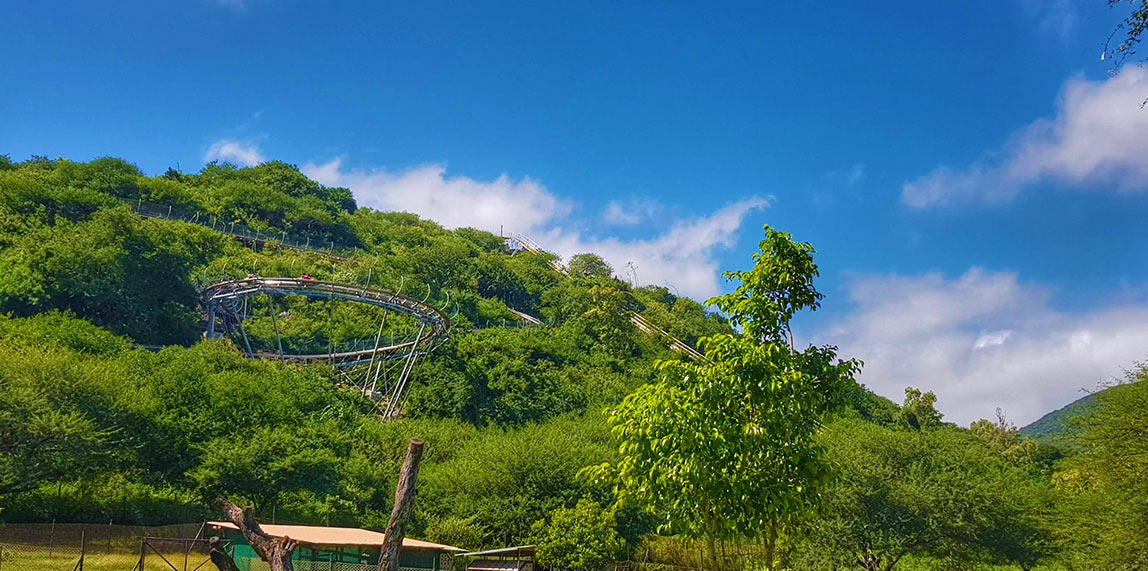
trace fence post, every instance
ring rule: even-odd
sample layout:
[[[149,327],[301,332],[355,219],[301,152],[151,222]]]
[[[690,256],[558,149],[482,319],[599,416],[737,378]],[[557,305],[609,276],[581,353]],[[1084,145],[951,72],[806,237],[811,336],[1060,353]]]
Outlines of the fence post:
[[[48,556],[50,560],[53,555],[54,537],[54,533],[56,522],[54,518],[51,526],[50,531],[48,551]]]
[[[84,562],[86,550],[86,531],[81,529],[81,548],[80,557],[78,565],[78,571],[83,571]]]

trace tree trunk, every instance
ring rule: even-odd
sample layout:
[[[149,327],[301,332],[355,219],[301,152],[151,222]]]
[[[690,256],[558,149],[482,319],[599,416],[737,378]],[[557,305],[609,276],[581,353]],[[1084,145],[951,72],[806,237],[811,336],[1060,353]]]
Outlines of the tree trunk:
[[[406,458],[402,467],[396,487],[395,500],[389,521],[385,529],[382,549],[377,571],[398,571],[401,547],[407,524],[413,512],[413,503],[416,492],[415,485],[424,445],[423,441],[419,439],[412,439],[409,444]]]
[[[219,545],[219,537],[212,537],[209,541],[210,549],[209,556],[212,563],[221,571],[241,571],[235,563],[231,556],[224,551]]]
[[[774,569],[776,554],[776,544],[778,536],[778,523],[776,519],[771,521],[767,532],[768,534],[766,541],[766,571],[773,571]]]
[[[711,567],[711,571],[717,571],[718,567],[716,549],[714,536],[712,530],[707,536],[707,550]]]
[[[242,510],[229,501],[223,498],[217,498],[215,502],[228,520],[238,527],[246,540],[260,557],[269,564],[271,571],[293,571],[291,556],[296,546],[296,542],[288,537],[276,537],[266,534],[246,510]],[[213,555],[212,560],[221,571],[234,571],[226,567],[220,567]],[[225,566],[228,560],[234,566],[234,561],[219,549],[219,554],[226,557]]]

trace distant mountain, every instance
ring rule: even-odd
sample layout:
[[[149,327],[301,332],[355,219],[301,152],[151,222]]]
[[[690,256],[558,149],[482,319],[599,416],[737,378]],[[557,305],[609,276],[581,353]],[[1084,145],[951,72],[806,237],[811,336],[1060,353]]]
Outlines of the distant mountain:
[[[1029,437],[1046,444],[1071,447],[1071,430],[1068,424],[1068,420],[1086,413],[1096,402],[1096,396],[1104,391],[1099,391],[1089,394],[1061,408],[1048,413],[1037,420],[1020,429],[1020,435]]]

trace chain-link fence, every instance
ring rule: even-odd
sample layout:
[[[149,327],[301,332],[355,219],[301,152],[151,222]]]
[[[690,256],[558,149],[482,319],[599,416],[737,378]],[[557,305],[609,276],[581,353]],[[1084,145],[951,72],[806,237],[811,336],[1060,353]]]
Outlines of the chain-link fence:
[[[142,571],[214,569],[207,561],[207,542],[197,538],[201,524],[178,525],[155,527],[122,526],[106,524],[0,524],[0,571],[123,571],[140,570],[141,560],[144,564]]]
[[[163,218],[199,224],[236,237],[257,248],[261,248],[268,242],[275,242],[281,247],[335,257],[341,257],[357,251],[357,247],[348,247],[333,240],[310,234],[295,233],[279,230],[265,230],[255,229],[236,222],[228,222],[214,215],[206,213],[192,207],[153,203],[137,200],[131,203],[132,209],[144,217]]]

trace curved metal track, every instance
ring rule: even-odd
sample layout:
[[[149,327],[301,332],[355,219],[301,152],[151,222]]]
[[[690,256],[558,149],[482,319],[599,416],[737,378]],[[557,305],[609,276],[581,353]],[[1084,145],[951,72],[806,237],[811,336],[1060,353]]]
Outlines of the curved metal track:
[[[221,321],[224,331],[231,332],[242,327],[243,318],[241,304],[246,297],[262,294],[298,295],[326,299],[339,299],[372,305],[413,317],[420,323],[420,333],[415,339],[396,344],[349,352],[310,354],[291,354],[248,351],[250,355],[263,358],[305,362],[324,361],[343,367],[374,361],[404,358],[421,346],[431,348],[435,342],[445,338],[450,328],[450,319],[440,309],[421,301],[381,290],[323,281],[295,278],[252,277],[212,284],[201,291],[201,302],[208,315],[208,336],[215,336],[217,319]]]

